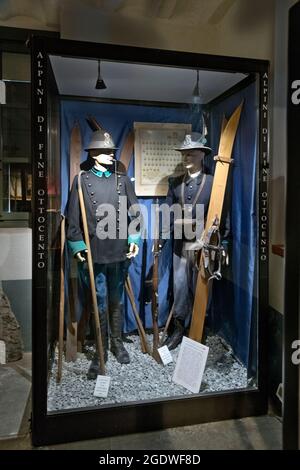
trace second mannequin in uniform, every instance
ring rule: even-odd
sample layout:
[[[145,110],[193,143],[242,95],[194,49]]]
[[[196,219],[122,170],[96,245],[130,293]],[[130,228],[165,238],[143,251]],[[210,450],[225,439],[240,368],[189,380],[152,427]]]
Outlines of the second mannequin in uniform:
[[[200,133],[194,133],[186,135],[184,140],[177,150],[181,152],[182,156],[182,162],[186,172],[182,175],[169,179],[169,187],[166,202],[170,207],[174,204],[187,205],[191,213],[191,219],[195,222],[197,213],[196,211],[197,205],[202,205],[202,214],[203,218],[202,223],[203,229],[207,213],[209,204],[213,180],[213,176],[203,172],[203,162],[205,155],[210,155],[211,149],[205,145],[205,141]],[[197,252],[202,248],[201,237],[187,240],[184,237],[180,239],[174,239],[173,266],[173,288],[174,298],[173,321],[174,328],[172,333],[168,337],[164,344],[171,350],[176,348],[182,340],[185,330],[189,326],[194,300],[195,290],[198,273],[196,265]],[[169,230],[169,234],[174,234],[174,226],[177,222],[182,224],[182,220],[178,220],[174,219]],[[161,247],[164,245],[166,234],[162,233]],[[189,222],[189,218],[184,221]]]

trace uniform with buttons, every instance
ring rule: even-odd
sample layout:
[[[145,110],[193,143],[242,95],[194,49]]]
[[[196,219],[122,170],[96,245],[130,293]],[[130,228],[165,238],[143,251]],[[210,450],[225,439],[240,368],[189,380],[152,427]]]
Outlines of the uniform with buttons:
[[[189,247],[193,245],[193,240],[174,239],[173,266],[173,277],[174,307],[173,316],[187,327],[190,321],[198,272],[195,261],[196,261],[195,251]],[[169,187],[166,202],[170,206],[176,203],[181,204],[189,204],[193,205],[192,214],[192,218],[196,219],[196,205],[199,204],[203,205],[204,213],[203,227],[207,215],[213,181],[213,175],[201,173],[193,179],[188,174],[173,178],[169,178]],[[221,232],[224,238],[228,237],[230,229],[230,221],[229,212],[225,210],[225,216],[221,223]],[[170,238],[174,229],[174,220],[171,219],[168,233],[161,233],[161,238]]]
[[[166,202],[170,207],[174,204],[188,205],[193,207],[191,216],[193,220],[196,218],[196,205],[199,204],[203,205],[204,213],[204,218],[206,217],[209,203],[213,180],[212,175],[200,173],[197,177],[193,178],[187,174],[169,178],[169,187],[166,199]],[[179,256],[181,255],[184,243],[184,240],[174,239],[174,252]],[[162,238],[167,238],[171,237],[174,229],[174,221],[171,217],[169,229],[167,226],[167,231],[161,234]]]
[[[128,222],[139,215],[132,214],[127,218],[127,211],[133,204],[139,204],[130,180],[127,175],[123,174],[116,175],[108,171],[103,173],[92,168],[91,170],[82,174],[81,179],[88,224],[93,262],[99,264],[103,264],[115,262],[125,261],[128,250],[128,244],[139,239],[139,234],[135,237],[129,234],[123,235],[124,230],[120,231],[120,220]],[[83,239],[83,230],[78,195],[78,176],[75,176],[68,203],[67,214],[67,238],[71,249],[74,255],[79,251],[86,249]],[[115,222],[116,226],[116,239],[100,239],[97,235],[97,223],[99,231],[106,229],[99,224],[102,218],[100,218],[98,209],[101,204],[109,204],[113,206],[116,212],[117,217]],[[127,197],[126,218],[124,214],[120,215],[121,207],[120,196]]]

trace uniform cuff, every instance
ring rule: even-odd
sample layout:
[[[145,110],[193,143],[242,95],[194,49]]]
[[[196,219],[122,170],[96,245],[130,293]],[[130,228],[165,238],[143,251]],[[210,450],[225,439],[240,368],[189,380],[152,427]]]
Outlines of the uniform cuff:
[[[83,240],[77,241],[72,241],[68,240],[68,246],[73,256],[75,256],[78,252],[82,251],[87,250],[87,247],[84,241]]]
[[[139,233],[135,234],[132,234],[128,236],[128,244],[135,243],[133,244],[139,245],[140,240],[141,238],[141,234]]]

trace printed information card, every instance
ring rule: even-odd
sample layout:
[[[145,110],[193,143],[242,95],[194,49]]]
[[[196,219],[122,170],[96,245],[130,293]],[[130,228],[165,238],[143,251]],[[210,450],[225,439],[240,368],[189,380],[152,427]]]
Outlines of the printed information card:
[[[158,348],[158,351],[162,361],[163,365],[166,365],[174,361],[171,354],[167,346],[163,346],[163,347]]]
[[[184,336],[181,345],[173,377],[172,379],[174,383],[180,385],[194,393],[199,393],[203,375],[207,359],[209,348],[206,346],[189,338]]]
[[[108,394],[110,383],[111,378],[108,376],[98,375],[94,391],[94,396],[101,398],[105,398],[109,395]]]

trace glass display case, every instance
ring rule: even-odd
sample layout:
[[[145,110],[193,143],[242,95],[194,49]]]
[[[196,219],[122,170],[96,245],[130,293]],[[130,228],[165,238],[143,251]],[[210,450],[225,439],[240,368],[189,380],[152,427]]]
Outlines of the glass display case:
[[[267,408],[265,373],[266,311],[268,302],[268,63],[263,61],[33,37],[31,41],[32,66],[33,224],[33,443],[41,444],[106,436],[264,413]]]

